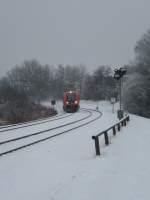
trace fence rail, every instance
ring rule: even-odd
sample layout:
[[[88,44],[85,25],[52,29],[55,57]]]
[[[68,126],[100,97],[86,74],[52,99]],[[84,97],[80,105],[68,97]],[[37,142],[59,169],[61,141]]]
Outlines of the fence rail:
[[[100,155],[100,150],[99,137],[103,135],[104,135],[105,143],[107,145],[109,145],[108,131],[112,130],[113,135],[115,136],[118,129],[119,132],[121,129],[121,127],[126,126],[128,121],[130,120],[130,118],[128,114],[127,116],[122,119],[117,123],[105,130],[101,132],[95,136],[92,136],[92,138],[95,142],[95,145],[96,155]]]

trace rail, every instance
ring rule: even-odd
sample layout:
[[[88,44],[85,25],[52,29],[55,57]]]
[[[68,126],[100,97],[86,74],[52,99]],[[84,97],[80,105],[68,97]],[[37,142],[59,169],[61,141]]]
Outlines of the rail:
[[[83,109],[89,113],[88,116],[85,117],[69,123],[60,125],[59,126],[37,132],[28,134],[29,135],[24,135],[20,137],[16,138],[13,138],[9,140],[1,141],[0,144],[0,148],[2,145],[2,148],[0,150],[2,149],[2,152],[0,152],[0,157],[7,154],[14,152],[27,147],[37,144],[50,139],[67,133],[71,131],[75,130],[79,128],[87,125],[99,119],[102,115],[103,114],[99,111],[95,111],[99,113],[97,117],[97,115],[93,117],[93,113],[91,112],[94,110],[88,109]],[[92,117],[93,118],[91,119],[87,121],[84,121],[84,123],[79,124],[75,126],[68,128],[65,130],[61,130],[61,132],[53,133],[55,134],[51,133],[52,130],[60,128],[69,126],[77,123],[78,122],[82,122],[80,121],[86,120],[91,117]],[[27,138],[30,137],[30,143],[29,140],[25,141],[23,139]],[[25,142],[21,142],[22,144],[22,146],[19,145],[21,145],[19,141],[18,143],[16,142],[20,140]],[[37,135],[41,135],[41,137],[40,138],[36,138]],[[35,139],[33,139],[33,136],[35,136]],[[42,134],[45,133],[46,133],[46,135]],[[6,147],[6,151],[5,149]]]
[[[130,118],[128,114],[127,116],[122,119],[117,123],[105,130],[101,132],[95,136],[92,136],[92,138],[95,142],[95,145],[96,155],[99,155],[100,157],[100,150],[99,137],[102,135],[104,135],[105,143],[107,145],[109,145],[109,142],[108,131],[112,130],[113,131],[113,135],[115,136],[118,129],[119,132],[121,130],[121,126],[126,126],[128,121],[130,120]],[[117,131],[116,129],[117,127]]]

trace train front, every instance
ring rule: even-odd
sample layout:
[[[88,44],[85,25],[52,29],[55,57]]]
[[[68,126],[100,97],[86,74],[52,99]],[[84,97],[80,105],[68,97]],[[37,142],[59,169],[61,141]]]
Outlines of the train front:
[[[63,107],[64,111],[69,112],[76,112],[79,108],[79,103],[80,99],[79,92],[68,91],[70,92],[66,92],[64,93],[63,102]]]

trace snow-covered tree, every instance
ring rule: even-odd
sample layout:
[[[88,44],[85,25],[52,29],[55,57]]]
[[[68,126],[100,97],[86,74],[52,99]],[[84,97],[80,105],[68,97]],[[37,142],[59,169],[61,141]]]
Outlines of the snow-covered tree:
[[[149,117],[150,117],[150,100],[149,102],[150,96],[150,30],[148,30],[137,43],[135,48],[135,52],[136,58],[133,66],[128,70],[128,74],[130,74],[127,79],[126,82],[124,90],[124,100],[125,108],[129,110],[128,111],[142,116]]]

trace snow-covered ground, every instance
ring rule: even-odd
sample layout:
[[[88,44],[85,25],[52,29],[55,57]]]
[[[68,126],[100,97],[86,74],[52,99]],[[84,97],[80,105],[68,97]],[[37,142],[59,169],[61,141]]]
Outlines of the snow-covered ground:
[[[150,194],[149,188],[150,180],[150,162],[149,158],[150,146],[149,147],[150,137],[149,131],[150,127],[150,120],[144,118],[131,115],[131,120],[128,125],[124,128],[115,136],[110,135],[111,143],[107,148],[104,144],[103,138],[100,138],[102,156],[98,157],[95,156],[94,142],[91,137],[116,122],[116,113],[112,113],[112,105],[107,102],[102,102],[96,103],[83,101],[85,102],[81,102],[82,107],[94,108],[98,105],[100,110],[103,112],[103,116],[98,120],[89,125],[44,142],[8,155],[0,157],[0,199],[5,200],[93,200],[150,200]]]

